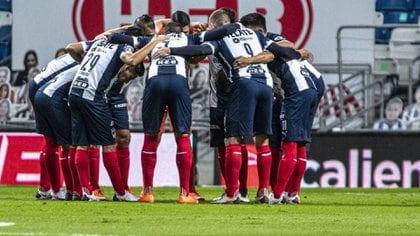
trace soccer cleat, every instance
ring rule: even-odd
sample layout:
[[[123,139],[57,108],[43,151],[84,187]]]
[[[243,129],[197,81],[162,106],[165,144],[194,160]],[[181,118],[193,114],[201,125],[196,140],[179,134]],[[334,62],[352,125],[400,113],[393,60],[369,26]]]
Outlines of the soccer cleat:
[[[227,196],[226,191],[219,199],[215,200],[214,200],[210,203],[217,204],[225,204],[236,203],[240,203],[239,194],[237,193],[232,197]]]
[[[35,196],[36,199],[39,200],[46,200],[51,199],[51,194],[49,190],[45,190],[41,187],[39,187]]]
[[[191,194],[187,196],[183,195],[185,194],[180,193],[179,196],[178,203],[185,204],[198,204],[199,202],[197,198],[196,200],[196,197],[191,195]]]
[[[247,194],[244,195],[240,193],[239,196],[239,198],[240,202],[249,203],[250,202],[249,195]]]
[[[65,199],[63,200],[70,201],[73,199],[73,193],[71,192],[66,192]]]
[[[265,188],[258,190],[257,195],[255,201],[255,203],[269,203],[269,201],[268,190]]]
[[[102,193],[101,189],[96,189],[92,191],[92,195],[96,195],[94,196],[100,200],[106,200],[106,198],[104,194]]]
[[[202,197],[199,193],[195,192],[191,192],[190,191],[189,196],[193,196],[196,200],[200,201],[204,201],[205,200],[204,197]]]
[[[126,190],[125,191],[124,195],[119,195],[117,192],[115,195],[117,200],[120,201],[134,202],[138,201],[138,197],[137,197],[133,194]]]
[[[239,198],[241,202],[249,203],[250,202],[249,198],[248,191],[247,189],[240,189],[239,192]]]
[[[60,191],[51,194],[51,199],[54,200],[65,200],[66,198],[66,191],[63,189],[58,190]]]
[[[293,193],[289,195],[286,194],[284,197],[284,202],[288,204],[299,204],[300,202],[300,198],[298,194],[298,193],[294,192],[296,193]]]
[[[213,202],[218,200],[222,198],[226,193],[226,190],[224,190],[224,192],[219,196],[211,200],[213,201]]]
[[[140,202],[150,203],[154,203],[154,197],[153,192],[148,192],[150,193],[144,194],[143,191],[140,195],[139,199],[137,200]]]
[[[84,189],[83,190],[83,191],[81,199],[83,201],[99,201],[101,200],[94,195],[95,194],[90,194],[89,192]]]
[[[283,193],[279,198],[275,198],[274,195],[274,193],[270,193],[268,197],[268,204],[281,204],[283,203],[283,199],[284,195]]]
[[[72,197],[72,201],[81,201],[82,199],[81,195],[76,192],[73,192]]]

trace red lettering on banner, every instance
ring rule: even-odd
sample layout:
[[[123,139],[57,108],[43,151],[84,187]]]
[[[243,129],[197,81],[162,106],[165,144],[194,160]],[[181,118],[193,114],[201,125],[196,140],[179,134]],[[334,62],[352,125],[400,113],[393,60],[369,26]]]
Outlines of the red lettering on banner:
[[[148,13],[152,18],[155,16],[165,16],[165,18],[170,18],[171,16],[171,0],[149,0],[149,6]]]
[[[104,9],[103,0],[89,0],[89,4],[82,4],[85,2],[82,0],[75,0],[73,7],[72,15],[73,29],[75,33],[78,40],[91,40],[97,35],[105,31],[104,26]]]
[[[131,0],[121,0],[121,15],[131,15]]]
[[[15,135],[7,135],[4,137],[2,137],[7,139],[8,143],[7,147],[1,147],[6,149],[6,154],[3,167],[3,173],[1,173],[0,184],[23,184],[36,185],[40,181],[17,181],[18,174],[40,174],[40,167],[39,160],[33,160],[35,159],[27,160],[23,160],[23,152],[38,152],[41,150],[44,141],[42,136],[31,136],[23,135],[25,136]]]

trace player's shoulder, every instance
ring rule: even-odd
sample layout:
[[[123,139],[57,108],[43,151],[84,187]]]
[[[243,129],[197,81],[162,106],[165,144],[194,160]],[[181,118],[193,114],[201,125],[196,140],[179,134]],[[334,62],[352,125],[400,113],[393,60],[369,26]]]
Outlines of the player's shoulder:
[[[268,31],[266,37],[276,42],[285,40],[287,39],[283,36],[277,33],[269,32]]]

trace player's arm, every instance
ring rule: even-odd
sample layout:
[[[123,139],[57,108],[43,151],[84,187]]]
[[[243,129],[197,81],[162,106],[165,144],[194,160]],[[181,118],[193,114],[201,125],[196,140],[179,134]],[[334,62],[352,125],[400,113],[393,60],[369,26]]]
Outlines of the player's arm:
[[[163,47],[161,48],[153,55],[152,56],[154,59],[162,56],[176,55],[178,56],[189,57],[214,54],[213,53],[213,48],[208,44],[203,44],[199,45],[192,45],[181,47]]]
[[[242,27],[243,26],[239,23],[233,23],[231,24],[227,24],[217,28],[213,29],[200,33],[199,32],[202,43],[204,41],[212,41],[221,39],[226,36],[234,32]]]
[[[165,40],[169,39],[170,35],[161,35],[159,36],[154,38],[148,43],[143,47],[135,52],[134,54],[132,53],[124,53],[121,58],[124,63],[130,65],[134,66],[138,64],[143,61],[146,57],[152,50],[157,44]]]
[[[123,26],[111,29],[108,30],[94,37],[96,38],[94,38],[95,40],[102,39],[106,39],[107,36],[114,33],[118,33],[122,31],[126,30],[130,27],[134,25],[125,25]]]
[[[239,56],[241,57],[236,58],[233,65],[234,69],[238,69],[246,66],[250,64],[264,63],[268,63],[271,62],[275,58],[274,54],[268,51],[264,51],[255,56],[249,57]]]
[[[72,43],[66,46],[66,49],[69,54],[73,57],[73,59],[79,63],[81,62],[86,51],[84,50],[86,49],[84,44],[81,42],[75,42],[77,43]]]
[[[134,37],[126,35],[119,33],[115,33],[111,34],[106,37],[108,42],[115,44],[127,44],[134,47]]]

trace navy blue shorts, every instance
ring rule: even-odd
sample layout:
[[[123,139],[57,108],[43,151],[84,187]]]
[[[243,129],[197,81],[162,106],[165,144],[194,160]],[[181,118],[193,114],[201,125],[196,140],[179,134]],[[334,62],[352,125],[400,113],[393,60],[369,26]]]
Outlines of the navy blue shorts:
[[[107,101],[109,105],[109,107],[114,124],[114,128],[117,129],[129,129],[129,119],[128,115],[127,104],[124,94],[119,94],[121,95],[109,96],[107,97]]]
[[[39,89],[34,98],[35,103],[37,104],[38,110],[38,114],[37,118],[43,125],[47,129],[47,133],[52,137],[52,142],[58,145],[71,144],[72,140],[71,139],[72,135],[71,124],[71,113],[66,101],[62,99],[54,97],[50,97],[46,95]]]
[[[225,138],[225,109],[220,108],[210,107],[210,146],[213,147],[221,147],[225,146],[224,140]]]
[[[274,97],[272,113],[272,135],[269,136],[269,143],[270,147],[279,148],[280,148],[280,143],[282,139],[282,126],[280,117],[282,108],[282,102]]]
[[[115,132],[109,107],[105,99],[97,101],[90,101],[76,95],[71,94],[69,98],[72,122],[72,145],[76,146],[97,145],[111,145],[115,144]]]
[[[37,105],[35,102],[35,96],[39,88],[39,86],[32,80],[31,80],[28,85],[28,96],[32,104],[34,110],[35,120],[35,124],[36,132],[44,135],[49,136],[50,134],[47,125],[46,121],[42,121],[42,119],[37,117],[39,117],[39,110]]]
[[[159,132],[165,107],[168,106],[170,118],[175,132],[184,133],[189,133],[190,131],[192,119],[192,108],[190,94],[187,79],[184,77],[176,75],[159,75],[151,78],[146,81],[146,86],[144,92],[142,112],[143,125],[145,133],[157,133]]]
[[[265,84],[252,79],[237,79],[231,86],[231,93],[228,101],[226,115],[226,137],[241,137],[243,138],[250,137],[261,134],[271,135],[272,131],[271,122],[272,124],[272,88]]]
[[[283,141],[294,142],[311,142],[311,134],[313,118],[316,112],[318,102],[316,89],[311,89],[311,88],[300,92],[295,95],[291,96],[285,98],[284,103],[284,119],[282,120],[283,130]]]

